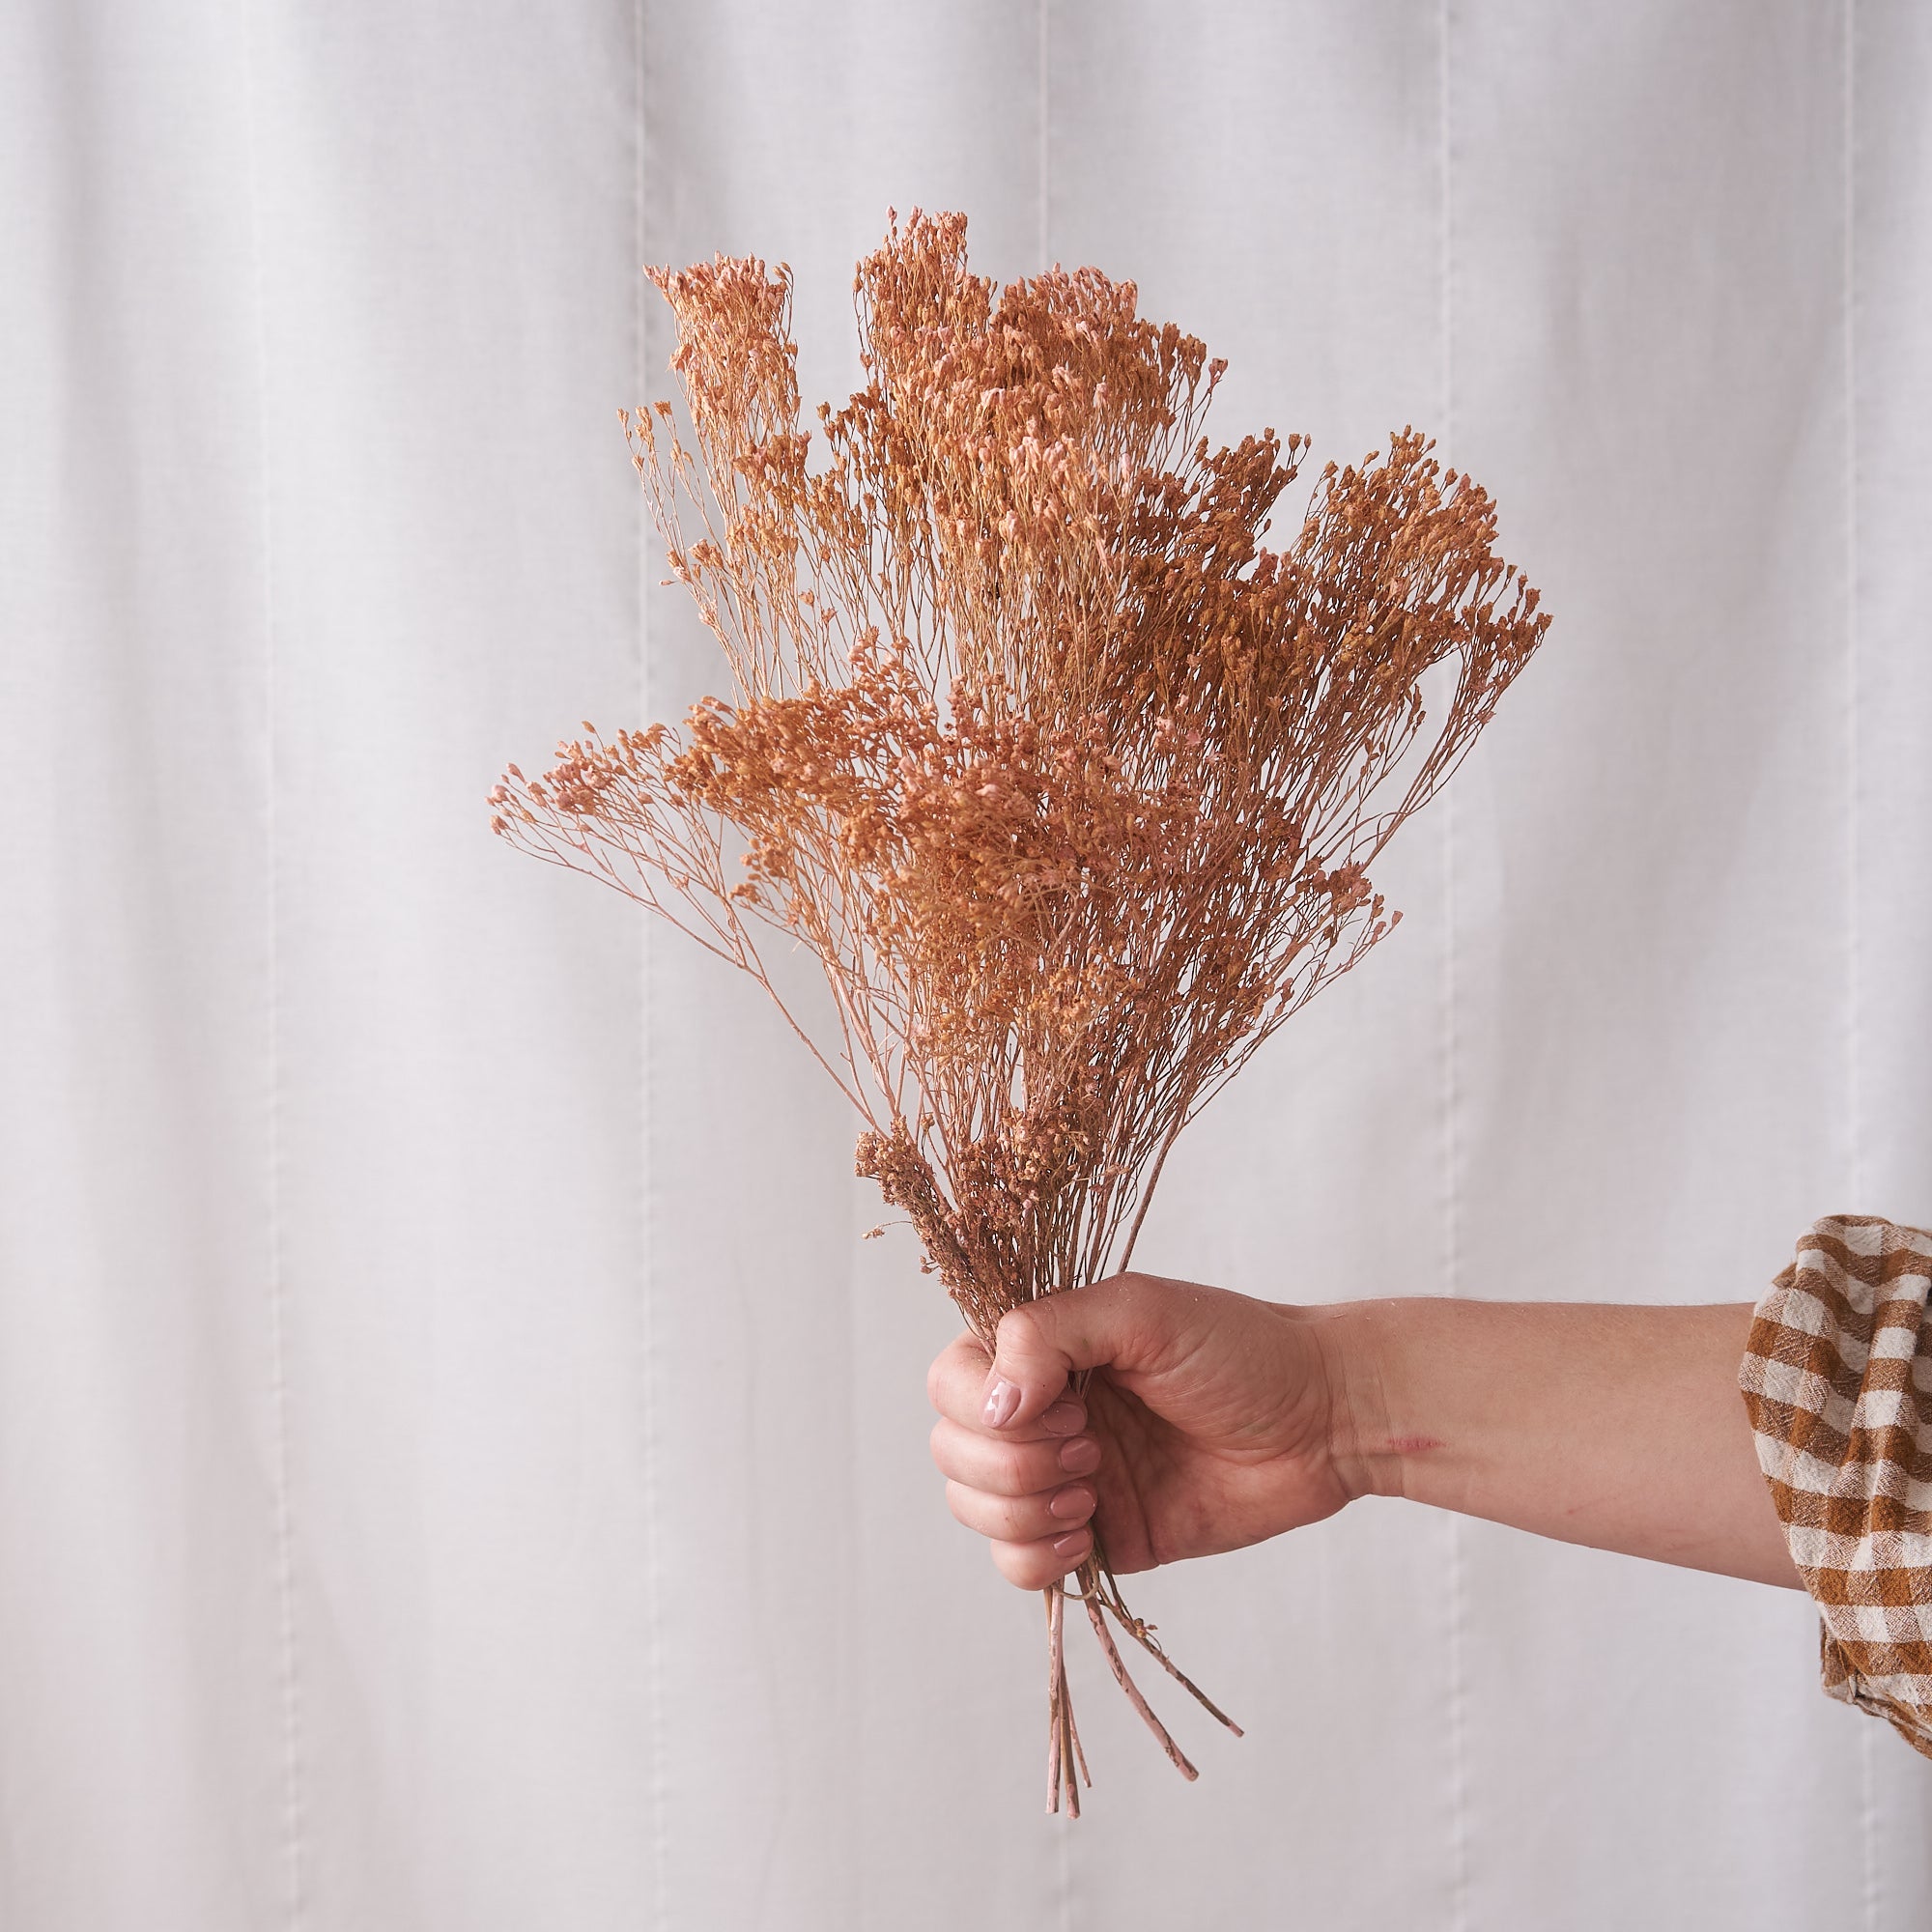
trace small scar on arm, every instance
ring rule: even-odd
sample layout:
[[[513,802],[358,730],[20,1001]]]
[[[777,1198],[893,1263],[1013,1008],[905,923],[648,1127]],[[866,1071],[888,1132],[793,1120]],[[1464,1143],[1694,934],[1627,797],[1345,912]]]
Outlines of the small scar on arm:
[[[1398,1435],[1390,1438],[1387,1445],[1388,1453],[1399,1454],[1414,1454],[1443,1448],[1442,1440],[1426,1435]]]

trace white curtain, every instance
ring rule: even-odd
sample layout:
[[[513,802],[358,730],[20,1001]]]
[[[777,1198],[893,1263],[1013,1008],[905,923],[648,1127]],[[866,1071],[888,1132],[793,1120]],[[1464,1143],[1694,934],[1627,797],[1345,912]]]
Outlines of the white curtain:
[[[1382,1502],[1257,1550],[1141,1580],[1134,1601],[1249,1736],[1178,1719],[1204,1776],[1183,1786],[1082,1651],[1076,1690],[1098,1784],[1078,1826],[1042,1817],[1043,1661],[1037,1612],[948,1518],[926,1459],[923,1370],[953,1318],[851,1168],[852,1121],[755,992],[620,899],[493,841],[483,792],[578,724],[671,717],[719,679],[710,645],[653,557],[615,412],[667,391],[668,315],[637,265],[747,251],[793,264],[808,393],[851,379],[850,270],[895,206],[966,209],[978,264],[1000,276],[1092,261],[1231,358],[1221,432],[1276,424],[1350,459],[1412,421],[1489,486],[1555,627],[1449,798],[1409,827],[1381,881],[1406,918],[1387,946],[1299,1020],[1181,1144],[1137,1259],[1274,1299],[1413,1293],[1687,1301],[1753,1297],[1821,1211],[1932,1219],[1932,12],[1911,0],[1293,0],[1179,7],[1149,0],[14,0],[0,25],[0,1922],[11,1932],[809,1932],[854,1927],[1922,1928],[1932,1911],[1932,1764],[1816,1690],[1814,1622],[1802,1597],[1599,1555]]]

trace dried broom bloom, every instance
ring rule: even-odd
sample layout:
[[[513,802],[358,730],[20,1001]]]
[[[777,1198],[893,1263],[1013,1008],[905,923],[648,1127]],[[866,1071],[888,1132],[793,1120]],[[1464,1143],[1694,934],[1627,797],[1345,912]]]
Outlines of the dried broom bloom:
[[[510,771],[492,796],[495,829],[521,847],[617,885],[774,991],[760,949],[772,931],[816,955],[832,999],[829,1026],[786,1015],[865,1119],[857,1164],[912,1221],[927,1260],[982,1341],[1015,1305],[1125,1266],[1166,1154],[1183,1126],[1280,1025],[1395,924],[1369,874],[1393,831],[1444,783],[1546,630],[1535,591],[1496,555],[1493,503],[1407,429],[1358,467],[1324,469],[1293,546],[1273,553],[1261,540],[1306,446],[1269,432],[1211,448],[1202,423],[1223,368],[1194,337],[1138,317],[1134,285],[1059,270],[1001,290],[967,270],[963,215],[914,216],[860,266],[854,287],[866,386],[802,425],[787,270],[746,259],[650,273],[673,309],[693,444],[681,440],[668,403],[625,418],[670,563],[723,647],[733,689],[694,708],[682,735],[662,724],[569,741],[541,780]],[[1126,1678],[1102,1610],[1173,1671],[1123,1605],[1097,1545],[1079,1590],[1115,1673],[1180,1768],[1194,1773]],[[1050,1803],[1078,1797],[1057,1589],[1047,1593],[1052,1666]],[[1448,660],[1455,668],[1428,732],[1420,680]]]

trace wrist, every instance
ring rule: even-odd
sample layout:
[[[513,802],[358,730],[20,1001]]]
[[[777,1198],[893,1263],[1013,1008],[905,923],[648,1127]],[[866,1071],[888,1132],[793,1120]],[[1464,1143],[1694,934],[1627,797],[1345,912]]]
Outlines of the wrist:
[[[1408,1448],[1394,1411],[1393,1376],[1397,1334],[1406,1304],[1392,1299],[1336,1304],[1314,1324],[1314,1336],[1321,1355],[1328,1393],[1328,1462],[1349,1499],[1406,1494],[1406,1459]]]

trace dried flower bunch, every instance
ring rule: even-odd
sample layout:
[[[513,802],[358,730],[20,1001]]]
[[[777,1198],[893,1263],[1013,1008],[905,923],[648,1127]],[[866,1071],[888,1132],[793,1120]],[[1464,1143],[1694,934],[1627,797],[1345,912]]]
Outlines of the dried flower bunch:
[[[510,768],[492,797],[495,830],[527,851],[608,880],[774,991],[760,946],[802,941],[822,966],[831,1017],[786,1016],[864,1118],[857,1165],[912,1222],[927,1260],[982,1341],[1011,1307],[1123,1267],[1175,1137],[1268,1036],[1395,924],[1369,873],[1394,830],[1443,784],[1545,632],[1535,594],[1496,554],[1493,503],[1409,430],[1357,467],[1324,469],[1292,547],[1261,544],[1306,446],[1271,432],[1210,448],[1202,424],[1223,368],[1194,337],[1138,316],[1134,285],[1058,270],[1000,290],[968,270],[963,215],[914,216],[860,266],[854,287],[866,385],[802,424],[787,270],[737,258],[651,276],[673,308],[693,444],[681,440],[668,402],[625,419],[670,564],[723,647],[732,691],[695,707],[681,735],[663,724],[568,742],[541,780]],[[1183,1772],[1194,1771],[1130,1682],[1106,1617],[1179,1677],[1145,1625],[1127,1611],[1097,1542],[1076,1590],[1121,1683]],[[1077,1809],[1085,1765],[1067,1698],[1059,1586],[1047,1593],[1050,1656],[1049,1804]],[[1432,729],[1420,680],[1448,659]]]

